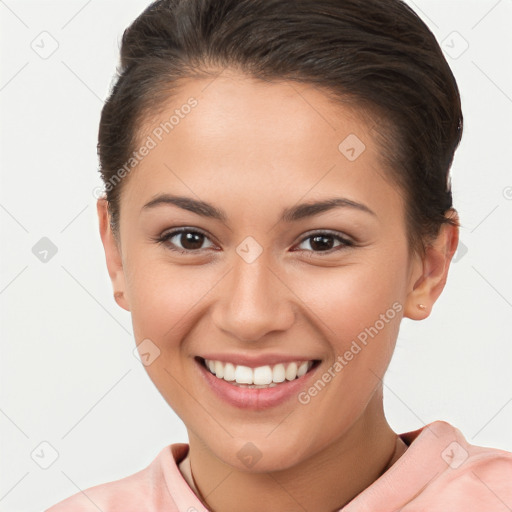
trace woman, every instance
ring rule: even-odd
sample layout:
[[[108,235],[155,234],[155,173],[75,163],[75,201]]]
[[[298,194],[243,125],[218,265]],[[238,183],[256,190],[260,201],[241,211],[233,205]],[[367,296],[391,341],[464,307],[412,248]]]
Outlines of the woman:
[[[462,134],[462,115],[456,82],[432,33],[410,8],[398,0],[161,0],[151,4],[123,34],[120,74],[102,111],[98,148],[106,196],[97,200],[100,231],[116,302],[131,313],[139,355],[157,389],[186,425],[190,442],[164,447],[150,466],[131,476],[88,489],[50,508],[49,512],[76,511],[311,511],[506,510],[512,508],[512,453],[470,445],[454,426],[439,420],[413,432],[395,434],[383,412],[383,377],[391,359],[402,318],[425,319],[443,290],[458,241],[459,218],[452,204],[449,170]]]

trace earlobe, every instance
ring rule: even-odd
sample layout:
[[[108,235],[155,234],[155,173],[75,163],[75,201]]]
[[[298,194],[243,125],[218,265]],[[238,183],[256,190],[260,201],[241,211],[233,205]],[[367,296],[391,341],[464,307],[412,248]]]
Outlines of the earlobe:
[[[403,316],[415,320],[422,320],[430,315],[433,305],[440,295],[445,286],[451,261],[458,245],[459,233],[457,213],[453,209],[452,218],[457,219],[457,226],[449,224],[443,224],[435,241],[426,248],[423,257],[418,256],[411,274],[411,289],[407,296]]]
[[[100,236],[103,244],[108,272],[111,280],[114,292],[114,298],[117,304],[125,310],[130,311],[130,307],[126,295],[125,277],[120,247],[112,231],[110,223],[107,200],[100,197],[97,201],[97,211],[98,215]]]

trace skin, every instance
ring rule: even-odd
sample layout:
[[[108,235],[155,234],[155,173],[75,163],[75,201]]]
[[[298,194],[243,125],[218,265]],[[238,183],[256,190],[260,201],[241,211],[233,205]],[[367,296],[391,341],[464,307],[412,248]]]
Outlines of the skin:
[[[344,105],[334,105],[322,91],[307,85],[287,82],[265,83],[228,71],[213,80],[190,80],[180,87],[161,114],[140,128],[141,141],[193,95],[199,103],[137,166],[124,181],[120,213],[120,240],[117,244],[109,224],[105,199],[98,200],[97,207],[107,266],[118,304],[131,313],[136,343],[148,338],[160,349],[160,355],[145,369],[164,398],[183,420],[189,433],[190,459],[194,480],[206,505],[217,512],[300,511],[326,512],[339,509],[372,483],[389,467],[397,438],[382,412],[382,381],[394,349],[402,316],[418,321],[427,317],[444,286],[458,239],[458,228],[446,225],[424,256],[408,251],[403,196],[387,176],[368,119]],[[275,353],[301,355],[321,360],[316,376],[321,377],[366,327],[371,326],[397,302],[403,309],[306,405],[295,398],[265,411],[241,410],[220,400],[196,375],[194,356],[210,351],[243,354]],[[375,215],[352,208],[338,208],[294,222],[279,222],[283,208],[334,196],[343,197],[366,205]],[[142,207],[161,191],[203,200],[226,212],[226,223],[169,205],[141,211]],[[200,229],[208,236],[183,256],[153,239],[177,226]],[[308,237],[313,229],[316,235],[330,229],[358,243],[326,255]],[[352,132],[367,146],[355,161],[349,161],[337,147]],[[264,250],[250,265],[235,250],[250,235]],[[262,457],[249,469],[236,454],[250,441]],[[179,235],[171,239],[179,247],[191,248]],[[337,238],[329,238],[334,248],[341,247]]]

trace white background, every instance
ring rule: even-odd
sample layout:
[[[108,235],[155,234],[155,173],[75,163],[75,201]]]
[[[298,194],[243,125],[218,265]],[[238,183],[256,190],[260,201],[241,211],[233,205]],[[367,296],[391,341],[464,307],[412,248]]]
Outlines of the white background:
[[[121,33],[147,5],[146,1],[71,0],[53,1],[0,1],[1,72],[0,83],[1,127],[2,132],[0,214],[2,233],[2,265],[0,277],[1,324],[0,459],[0,511],[39,511],[85,488],[132,474],[149,464],[165,445],[187,441],[184,426],[161,397],[132,352],[134,345],[130,315],[115,304],[99,235],[93,190],[100,185],[96,149],[99,114],[115,71]],[[403,321],[396,352],[385,379],[385,408],[390,423],[396,432],[412,431],[440,418],[457,426],[470,443],[512,450],[512,268],[512,127],[512,0],[447,1],[417,0],[408,2],[427,23],[441,43],[461,90],[465,123],[464,135],[452,169],[454,202],[462,220],[461,239],[464,248],[456,254],[445,290],[429,318],[421,322]],[[58,252],[44,264],[31,251],[42,237],[50,238]],[[50,458],[53,450],[41,442],[48,442],[59,455],[49,469],[42,469],[30,455],[35,450]],[[59,46],[53,54],[44,59],[32,47],[43,47]]]

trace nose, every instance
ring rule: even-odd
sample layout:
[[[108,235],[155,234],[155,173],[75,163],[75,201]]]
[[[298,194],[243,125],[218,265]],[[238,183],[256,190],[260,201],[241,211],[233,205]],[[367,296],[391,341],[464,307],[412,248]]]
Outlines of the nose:
[[[215,304],[214,310],[212,314],[213,321],[217,328],[238,340],[245,342],[257,341],[272,332],[285,331],[291,327],[295,319],[294,296],[283,272],[269,266],[268,260],[263,254],[250,264],[236,255],[232,270],[225,276],[218,288],[219,297]]]

